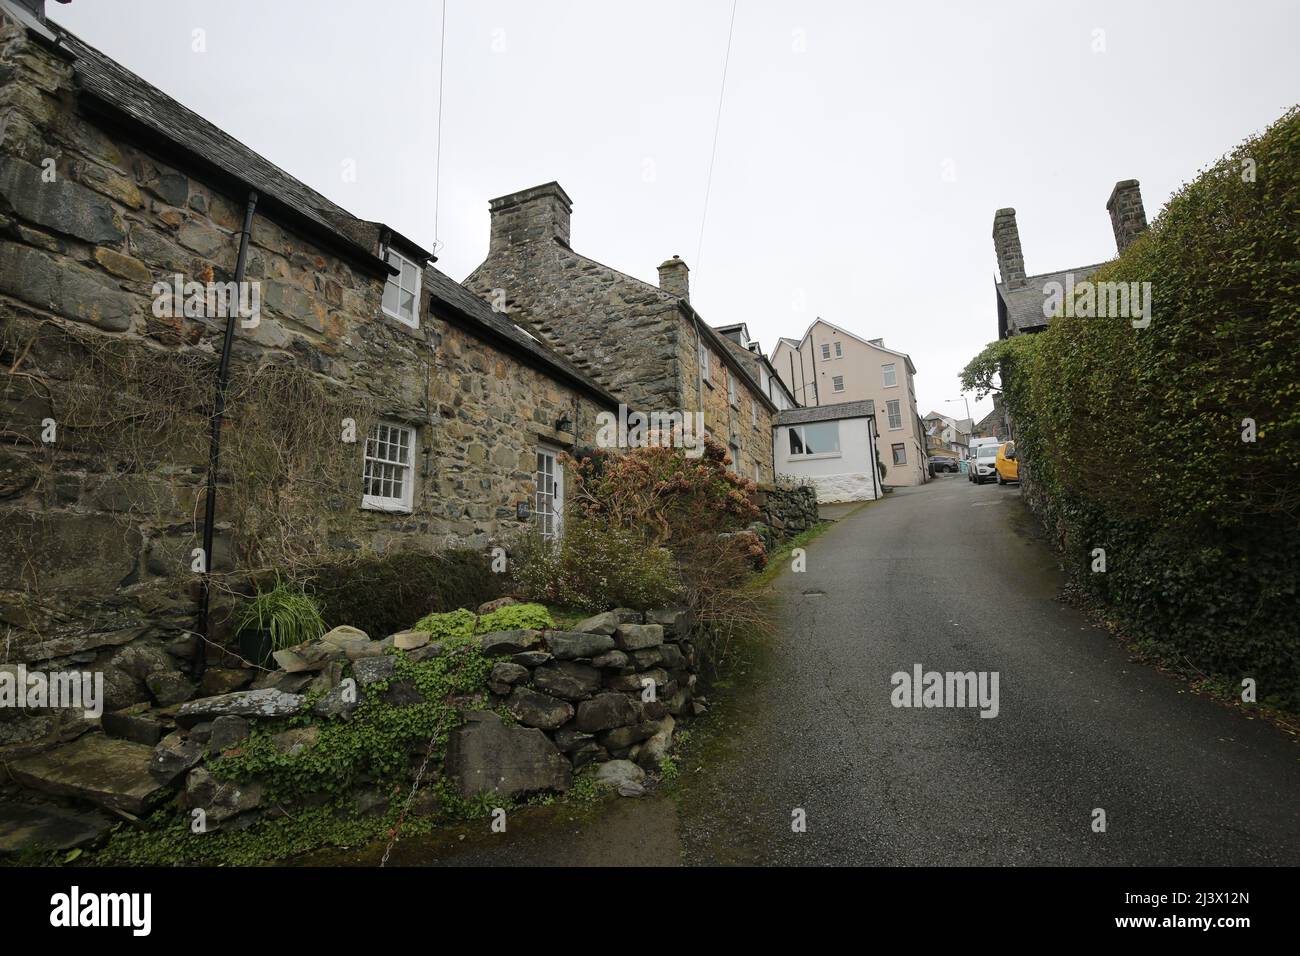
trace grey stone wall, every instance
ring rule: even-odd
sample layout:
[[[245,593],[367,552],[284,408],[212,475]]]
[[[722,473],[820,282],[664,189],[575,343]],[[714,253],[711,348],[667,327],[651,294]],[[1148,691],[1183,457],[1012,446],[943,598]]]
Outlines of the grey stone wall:
[[[816,489],[810,486],[802,486],[795,488],[761,487],[756,496],[756,503],[760,510],[760,521],[770,529],[778,540],[791,538],[816,525],[819,519]]]

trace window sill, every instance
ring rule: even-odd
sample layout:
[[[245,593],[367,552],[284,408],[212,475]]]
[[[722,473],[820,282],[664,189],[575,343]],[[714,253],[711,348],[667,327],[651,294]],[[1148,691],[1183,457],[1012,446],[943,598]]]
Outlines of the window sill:
[[[363,499],[361,506],[361,510],[392,514],[413,514],[413,509],[410,505],[396,504],[389,502],[383,502]]]
[[[787,461],[794,462],[833,459],[842,458],[842,452],[835,453],[825,453],[798,455],[791,455],[787,456]]]
[[[420,326],[420,320],[418,312],[413,322],[397,314],[392,312],[381,306],[381,313],[385,316],[390,318],[409,329],[418,330]]]

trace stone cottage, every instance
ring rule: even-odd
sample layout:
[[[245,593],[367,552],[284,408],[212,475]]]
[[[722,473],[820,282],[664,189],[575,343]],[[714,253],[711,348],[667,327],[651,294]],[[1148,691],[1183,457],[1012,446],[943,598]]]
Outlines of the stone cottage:
[[[659,286],[650,285],[576,252],[570,245],[571,200],[558,183],[552,182],[491,200],[490,248],[486,259],[465,281],[465,285],[520,322],[595,379],[624,398],[632,409],[649,413],[702,412],[705,431],[729,449],[735,471],[762,483],[773,479],[772,418],[778,407],[724,337],[707,325],[690,303],[687,264],[676,255],[658,266]]]
[[[232,575],[307,558],[398,548],[439,549],[451,542],[481,547],[534,520],[554,532],[559,452],[591,443],[597,414],[621,401],[608,387],[435,269],[430,252],[390,228],[347,212],[37,12],[0,0],[0,552],[0,665],[103,671],[107,710],[149,699],[169,704],[193,691],[180,667],[185,635],[195,629],[203,571]],[[202,552],[213,404],[227,327],[233,333],[211,556]],[[58,734],[63,714],[15,720],[0,713],[0,747]],[[213,598],[212,639],[228,636],[231,601]]]

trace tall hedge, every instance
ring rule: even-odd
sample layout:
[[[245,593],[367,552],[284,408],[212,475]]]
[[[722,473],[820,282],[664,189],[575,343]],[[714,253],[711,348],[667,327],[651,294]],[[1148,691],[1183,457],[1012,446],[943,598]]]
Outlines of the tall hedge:
[[[1026,490],[1082,583],[1119,610],[1138,635],[1165,643],[1200,670],[1233,680],[1255,677],[1261,698],[1300,708],[1300,285],[1300,112],[1293,108],[1263,134],[1248,140],[1178,191],[1144,235],[1090,278],[1095,282],[1151,282],[1152,304],[1150,326],[1136,329],[1126,318],[1056,318],[1041,335],[995,343],[967,369],[966,382],[977,384],[981,369],[998,364],[1027,476]],[[1106,549],[1106,572],[1092,571],[1094,548]]]

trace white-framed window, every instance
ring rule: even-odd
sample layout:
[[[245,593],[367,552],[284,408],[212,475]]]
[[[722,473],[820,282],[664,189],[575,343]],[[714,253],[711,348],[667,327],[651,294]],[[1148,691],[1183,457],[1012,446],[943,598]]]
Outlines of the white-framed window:
[[[727,370],[728,401],[731,405],[738,408],[739,406],[735,375],[733,371]]]
[[[384,511],[409,512],[412,508],[414,483],[413,461],[415,437],[415,429],[391,422],[381,421],[375,425],[365,443],[363,467],[363,508]]]
[[[834,421],[790,426],[788,430],[789,453],[791,457],[818,455],[836,455],[840,453],[839,432],[839,423]]]
[[[845,389],[844,380],[844,376],[833,376],[833,392],[843,392]]]
[[[896,365],[892,363],[882,366],[883,380],[884,387],[893,387],[897,385],[896,374]]]
[[[894,465],[902,465],[906,464],[906,448],[905,444],[900,443],[891,445]]]
[[[822,360],[829,360],[831,357],[830,343],[823,343],[821,346],[821,350]]]
[[[902,420],[899,400],[891,400],[886,403],[888,418],[888,426],[890,430],[897,430],[902,428]]]
[[[755,397],[751,396],[751,401],[750,405],[751,411],[751,424],[757,428],[759,419],[758,412],[759,403]]]
[[[700,373],[704,381],[710,381],[710,354],[706,345],[701,341],[698,346],[698,357],[700,368]]]
[[[547,539],[555,539],[560,535],[563,517],[564,497],[564,478],[558,450],[546,447],[539,447],[536,452],[535,499],[534,513],[542,535]]]
[[[731,465],[731,470],[737,474],[741,474],[740,467],[740,449],[737,443],[733,440],[728,447],[729,453],[732,460]]]
[[[753,480],[757,483],[761,483],[761,474],[760,465],[756,462],[754,466],[754,476]]]
[[[419,304],[421,284],[421,272],[416,263],[390,248],[386,252],[385,258],[389,264],[399,269],[398,273],[387,278],[383,293],[382,306],[384,313],[407,325],[419,328]]]
[[[764,394],[771,398],[771,386],[770,377],[765,367],[760,366],[760,387]]]
[[[834,344],[835,358],[842,358],[843,354],[842,343],[837,340]]]

